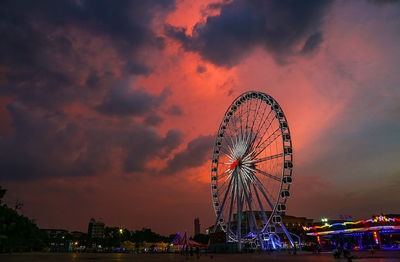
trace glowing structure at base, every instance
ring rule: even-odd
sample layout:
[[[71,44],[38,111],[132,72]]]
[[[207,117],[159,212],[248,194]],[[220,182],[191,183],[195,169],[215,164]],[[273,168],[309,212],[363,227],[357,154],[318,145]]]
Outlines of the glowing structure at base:
[[[185,230],[185,234],[183,236],[178,232],[177,234],[172,241],[171,246],[176,250],[184,250],[188,248],[195,247],[208,247],[208,245],[206,245],[200,244],[194,241],[189,238],[186,231]]]
[[[381,236],[384,236],[386,242],[388,242],[388,237],[391,238],[392,236],[400,234],[400,217],[392,217],[381,215],[365,220],[353,221],[348,221],[330,224],[326,223],[325,225],[308,227],[303,226],[304,231],[312,231],[307,233],[307,235],[316,237],[318,242],[320,242],[322,238],[329,239],[334,239],[338,237],[351,237],[358,238],[358,249],[364,249],[366,246],[375,245],[379,248],[394,248],[390,246],[383,246]],[[365,237],[363,242],[363,236]],[[369,241],[365,241],[366,238]],[[400,246],[396,247],[400,249]]]

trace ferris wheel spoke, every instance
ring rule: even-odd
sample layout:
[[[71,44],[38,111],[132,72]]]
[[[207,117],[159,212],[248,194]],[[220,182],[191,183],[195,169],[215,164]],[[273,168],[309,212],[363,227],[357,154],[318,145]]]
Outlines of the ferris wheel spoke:
[[[233,146],[233,142],[232,137],[235,137],[234,131],[232,130],[229,129],[231,129],[229,123],[228,123],[225,133],[225,134],[222,139],[222,140],[226,141],[226,145],[229,147]],[[232,135],[232,132],[228,131],[233,131],[233,133]]]
[[[220,176],[217,181],[219,182],[220,181],[224,178],[226,177],[226,178],[219,187],[218,192],[223,191],[224,191],[224,187],[228,182],[229,184],[228,180],[230,181],[229,177],[231,176],[229,175],[224,175],[222,176],[221,174],[221,178]]]
[[[267,133],[272,124],[275,119],[273,116],[272,118],[269,122],[258,142],[256,146],[255,146],[256,148],[259,147],[262,142],[264,137]],[[265,122],[269,117],[271,112],[272,112],[272,108],[266,119],[265,118]],[[264,121],[263,126],[265,123]],[[254,139],[253,144],[255,141]]]
[[[229,192],[230,187],[231,187],[232,182],[232,178],[229,183],[228,187],[225,193],[221,207],[219,210],[220,210],[219,214],[217,218],[216,223],[214,229],[214,233],[216,230],[216,225],[217,225],[222,214],[224,209],[226,199]]]
[[[256,121],[258,114],[259,109],[261,105],[262,103],[263,105],[263,101],[259,100],[257,100],[256,110],[253,121],[252,120],[252,124],[250,134],[251,134],[250,141],[252,140],[251,138],[253,134],[253,131],[254,125]]]
[[[265,123],[269,118],[269,117],[273,111],[272,108],[270,110],[267,115],[265,119],[264,118],[265,112],[267,108],[266,106],[262,116],[260,123],[263,123],[261,124],[260,124],[258,129],[255,135],[255,136],[251,142],[251,146],[253,146],[253,145],[258,137],[259,137],[260,132],[262,128],[265,124]],[[267,127],[266,130],[263,134],[263,135],[260,140],[260,142],[265,134],[265,133],[268,129]],[[270,125],[269,123],[268,128]],[[271,123],[273,122],[271,121],[270,121]]]
[[[237,115],[233,114],[232,119],[232,124],[233,122],[234,131],[233,129],[235,136],[239,127],[238,119],[240,119]],[[238,108],[237,111],[235,112],[238,112]]]
[[[239,106],[238,107],[239,114],[240,126],[240,134],[244,133],[243,132],[243,125],[242,121],[243,117],[242,118],[243,112],[243,106],[241,105]]]
[[[243,202],[241,201],[240,188],[238,183],[236,181],[237,185],[236,189],[237,191],[236,199],[237,201],[237,238],[240,242],[241,236],[241,211],[242,204]]]
[[[261,158],[252,160],[250,161],[249,162],[254,164],[266,161],[275,159],[281,157],[285,156],[284,155],[283,153],[278,153],[280,154],[277,154]]]
[[[253,184],[256,185],[268,203],[271,209],[272,212],[274,208],[274,206],[271,201],[268,197],[260,181],[257,178],[257,182]]]
[[[218,181],[219,181],[225,178],[230,178],[228,177],[232,174],[229,172],[224,172],[223,175],[222,175],[218,177]],[[227,180],[223,181],[226,182],[226,181]]]
[[[249,125],[248,119],[249,121],[249,116],[251,113],[251,101],[253,100],[248,100],[246,103],[247,107],[247,111],[245,112],[247,112],[246,121],[246,133],[248,130],[248,126],[249,128],[248,123]]]
[[[257,147],[255,148],[260,148],[260,150],[252,157],[256,158],[259,155],[281,135],[281,134],[276,132],[280,131],[280,130],[279,126],[272,134]]]
[[[270,198],[274,201],[272,202],[276,202],[276,200],[264,185],[257,176],[253,173],[251,174],[254,179],[255,183],[256,182],[255,184],[261,186],[261,190],[262,188],[265,193],[266,191],[266,194],[270,196]]]
[[[235,199],[235,195],[234,193],[236,189],[237,185],[235,182],[233,186],[232,185],[231,195],[230,193],[231,197],[230,208],[229,212],[228,221],[228,232],[229,230],[232,234],[231,230],[230,225],[231,227],[231,222],[230,224],[232,214],[234,199]]]
[[[234,121],[231,121],[227,123],[226,126],[226,132],[231,131],[230,137],[231,135],[232,137],[232,133],[234,137],[235,136],[236,130],[232,128],[236,128],[236,125],[232,122]],[[232,115],[231,119],[235,118]]]
[[[248,121],[248,117],[250,113],[249,108],[249,101],[246,101],[246,112],[245,110],[246,116],[246,124],[245,129],[247,133]]]
[[[262,216],[264,223],[265,224],[267,224],[268,220],[267,222],[267,217],[265,213],[264,208],[259,196],[258,191],[254,183],[251,185],[253,185],[254,191],[260,208]]]
[[[253,220],[253,227],[255,226],[258,231],[258,228],[256,220],[254,216],[254,213],[252,207],[251,201],[249,197],[249,196],[246,191],[247,183],[243,182],[243,179],[240,178],[240,182],[241,182],[243,188],[243,192],[246,199],[249,210],[250,210],[251,216]],[[254,228],[251,227],[251,231],[253,232]]]
[[[220,187],[220,190],[219,188],[218,192],[223,191],[224,191],[224,187],[228,180],[225,180]],[[229,181],[231,181],[230,179]]]
[[[230,158],[230,153],[228,148],[228,152],[227,149],[225,147],[221,147],[220,150],[223,154],[224,153],[227,158]]]
[[[267,109],[266,105],[265,107],[264,105],[264,109],[260,119],[260,124],[259,124],[257,129],[256,129],[257,131],[255,132],[255,136],[252,141],[256,141],[255,140],[257,137],[261,128],[268,117],[267,115],[267,118],[265,120],[264,119],[265,113],[265,112]],[[263,123],[263,119],[264,121]],[[272,112],[272,109],[271,110]]]
[[[251,171],[259,173],[276,181],[281,182],[281,178],[278,177],[270,174],[264,171],[260,170],[256,168],[253,169],[252,167]]]

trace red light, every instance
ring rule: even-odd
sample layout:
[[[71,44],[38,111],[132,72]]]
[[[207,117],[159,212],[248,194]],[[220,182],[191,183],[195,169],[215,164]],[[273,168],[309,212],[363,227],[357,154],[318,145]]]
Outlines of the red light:
[[[238,160],[237,160],[231,164],[229,168],[230,170],[234,170],[238,163]]]

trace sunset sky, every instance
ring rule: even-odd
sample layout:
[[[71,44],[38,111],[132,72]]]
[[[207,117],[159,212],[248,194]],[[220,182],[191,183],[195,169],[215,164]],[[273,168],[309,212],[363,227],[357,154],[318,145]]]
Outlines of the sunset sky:
[[[163,0],[145,1],[87,1],[83,0],[57,1],[10,1],[0,1],[0,185],[8,190],[5,200],[12,207],[17,200],[24,204],[21,213],[35,220],[39,227],[86,231],[90,217],[104,221],[109,226],[122,226],[133,230],[148,227],[162,235],[186,230],[193,234],[193,219],[198,216],[203,230],[215,222],[210,192],[210,169],[213,140],[226,109],[237,96],[248,90],[262,91],[274,97],[280,104],[287,117],[293,139],[294,165],[292,198],[287,202],[288,214],[318,219],[322,216],[337,219],[341,213],[363,219],[379,213],[400,213],[400,1],[361,0],[357,1],[216,1]]]

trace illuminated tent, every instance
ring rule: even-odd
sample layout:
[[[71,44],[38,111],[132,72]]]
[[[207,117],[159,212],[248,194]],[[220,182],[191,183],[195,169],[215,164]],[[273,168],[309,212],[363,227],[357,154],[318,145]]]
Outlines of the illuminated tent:
[[[208,247],[208,245],[206,245],[200,244],[192,240],[190,240],[188,236],[186,230],[184,236],[183,236],[178,232],[171,244],[172,245],[174,249],[178,250],[185,249],[186,247],[190,248],[191,247]]]
[[[134,250],[135,248],[135,244],[130,241],[127,240],[127,241],[122,242],[120,246],[121,249]]]

